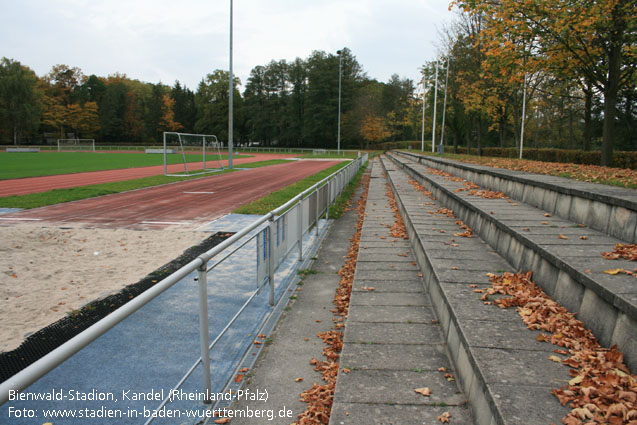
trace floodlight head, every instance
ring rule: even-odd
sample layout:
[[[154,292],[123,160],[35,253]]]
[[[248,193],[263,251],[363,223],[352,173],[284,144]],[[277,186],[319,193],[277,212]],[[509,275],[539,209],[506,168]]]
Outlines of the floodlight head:
[[[337,52],[337,55],[341,55],[342,54],[342,50],[337,50],[336,54]]]

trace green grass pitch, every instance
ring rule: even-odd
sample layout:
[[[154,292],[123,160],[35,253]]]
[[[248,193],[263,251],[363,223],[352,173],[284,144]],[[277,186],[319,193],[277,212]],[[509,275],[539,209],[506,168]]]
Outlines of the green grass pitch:
[[[83,152],[21,153],[10,153],[0,152],[0,180],[30,177],[54,175],[95,171],[163,165],[163,154],[118,153],[87,153]],[[168,159],[168,164],[176,164],[184,162],[181,154],[169,154]],[[186,161],[191,162],[202,162],[202,155],[186,155]],[[207,155],[207,163],[210,162],[210,167],[215,167],[218,155]],[[246,157],[246,155],[238,156],[234,158]],[[224,159],[228,156],[223,154]]]

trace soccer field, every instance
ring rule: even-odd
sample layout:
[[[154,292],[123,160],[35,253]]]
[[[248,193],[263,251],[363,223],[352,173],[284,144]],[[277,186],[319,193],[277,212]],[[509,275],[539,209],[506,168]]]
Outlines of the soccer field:
[[[47,153],[10,153],[0,152],[0,180],[30,177],[65,174],[81,172],[163,165],[163,154],[118,153],[57,152]],[[169,154],[168,159],[169,164],[182,163],[183,159],[181,154]],[[202,154],[197,155],[186,155],[187,162],[202,162]],[[207,159],[211,166],[215,166],[218,155],[208,154]],[[248,157],[248,155],[235,155],[234,158]],[[222,155],[223,159],[227,159],[227,155]]]

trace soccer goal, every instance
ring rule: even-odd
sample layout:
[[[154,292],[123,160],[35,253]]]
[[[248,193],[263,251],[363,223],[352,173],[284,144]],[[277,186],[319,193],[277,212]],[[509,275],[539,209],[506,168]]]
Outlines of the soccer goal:
[[[95,152],[95,143],[94,139],[57,139],[57,146],[59,152],[64,151],[89,152]]]
[[[163,132],[163,146],[164,174],[168,176],[191,176],[223,170],[222,144],[215,135],[194,134],[171,132]],[[169,160],[176,155],[180,156],[178,161]]]

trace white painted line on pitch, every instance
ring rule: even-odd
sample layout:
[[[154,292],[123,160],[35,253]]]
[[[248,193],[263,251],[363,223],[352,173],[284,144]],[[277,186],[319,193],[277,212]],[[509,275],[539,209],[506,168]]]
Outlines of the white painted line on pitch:
[[[216,192],[214,192],[182,192],[185,194],[212,194]]]
[[[141,224],[153,224],[178,225],[187,225],[191,223],[189,222],[170,222],[152,221],[142,221]]]
[[[4,220],[19,221],[41,221],[44,219],[34,218],[6,218],[0,217],[0,220]]]

